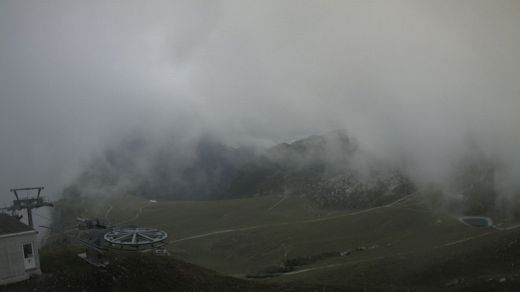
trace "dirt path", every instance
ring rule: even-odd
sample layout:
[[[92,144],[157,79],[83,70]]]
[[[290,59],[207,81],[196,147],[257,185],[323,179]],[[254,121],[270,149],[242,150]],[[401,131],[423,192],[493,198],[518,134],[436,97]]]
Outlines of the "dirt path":
[[[105,213],[104,215],[104,219],[107,220],[109,215],[113,208],[113,207],[110,203],[109,205],[108,203],[109,207]]]
[[[485,237],[494,234],[496,234],[504,230],[511,230],[515,229],[520,228],[520,224],[513,226],[496,231],[491,231],[461,239],[445,243],[444,244],[427,249],[416,250],[398,253],[362,260],[345,262],[345,263],[332,264],[304,269],[286,273],[279,275],[283,276],[287,276],[309,272],[317,270],[327,269],[342,266],[374,261],[395,257],[421,252],[443,248],[445,248],[464,243],[473,240]]]
[[[283,222],[271,224],[248,226],[250,227],[244,227],[214,231],[202,234],[190,236],[170,241],[170,243],[176,243],[194,239],[202,238],[226,233],[247,231],[264,228],[283,226],[287,225],[296,224],[304,224],[320,222],[325,221],[362,214],[374,211],[379,209],[392,207],[396,207],[396,203],[397,204],[409,198],[415,194],[411,194],[385,205],[371,208],[351,213],[343,214],[321,218],[300,220],[301,221],[287,222]]]
[[[518,225],[514,225],[506,227],[501,227],[494,225],[492,227],[498,230],[502,231],[507,230],[511,230],[515,229],[520,228],[520,224],[516,224]]]
[[[289,251],[286,245],[285,244],[281,244],[282,250],[283,248],[284,256],[283,254],[284,259],[287,259],[288,253]]]
[[[400,203],[406,201],[412,197],[412,196],[416,194],[414,193],[407,195],[403,197],[402,198],[397,200],[392,203],[386,205],[386,206],[391,207],[395,206]]]
[[[149,201],[147,201],[147,203],[140,207],[138,211],[136,213],[135,217],[124,221],[119,222],[113,225],[116,226],[117,226],[131,222],[136,220],[139,219],[139,218],[142,213],[143,209],[149,206],[151,202]]]
[[[414,194],[410,194],[388,204],[351,213],[343,214],[321,218],[312,219],[308,219],[292,222],[283,222],[272,224],[259,225],[232,229],[220,230],[182,238],[175,240],[169,242],[171,243],[175,243],[217,235],[226,233],[246,231],[265,228],[295,224],[301,224],[312,223],[330,220],[367,213],[380,209],[387,208],[400,208],[399,204],[404,202],[411,198]],[[498,233],[499,232],[512,230],[520,228],[520,224],[501,228],[494,226],[495,230],[472,236],[452,241],[426,249],[413,250],[366,259],[335,264],[330,264],[321,266],[317,266],[281,274],[279,275],[286,276],[300,274],[317,270],[328,269],[342,266],[379,260],[406,255],[443,248],[447,248],[473,240],[481,238]],[[279,205],[286,198],[284,197],[268,209],[270,210]],[[283,246],[285,252],[287,252],[286,248]]]
[[[268,211],[273,209],[275,208],[281,203],[285,200],[286,200],[288,196],[286,195],[283,196],[283,197],[272,206],[268,209]]]

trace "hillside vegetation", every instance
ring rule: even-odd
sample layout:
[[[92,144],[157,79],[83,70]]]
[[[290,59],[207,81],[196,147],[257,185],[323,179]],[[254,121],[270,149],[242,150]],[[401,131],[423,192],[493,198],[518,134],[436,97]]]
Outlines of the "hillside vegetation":
[[[224,276],[212,271],[168,257],[161,257],[138,253],[116,253],[110,254],[111,264],[104,268],[97,268],[90,265],[81,259],[77,255],[81,250],[74,246],[66,244],[45,247],[41,252],[41,262],[43,275],[35,277],[27,281],[0,287],[0,291],[5,292],[32,291],[46,291],[50,292],[65,291],[153,291],[234,291],[238,292],[259,291],[276,292],[293,291],[315,292],[322,291],[348,291],[344,289],[332,287],[257,283]]]
[[[453,181],[443,188],[435,185],[417,186],[409,176],[409,170],[391,165],[359,146],[356,141],[340,130],[264,149],[233,148],[206,137],[190,144],[188,148],[179,144],[150,145],[145,139],[136,138],[125,141],[92,163],[65,192],[53,211],[54,230],[73,231],[76,217],[96,217],[113,226],[135,225],[162,229],[169,234],[167,249],[172,257],[242,280],[249,279],[247,283],[331,285],[355,289],[394,290],[418,289],[422,291],[478,289],[486,287],[483,291],[506,289],[517,285],[519,263],[514,256],[519,240],[515,200],[506,201],[497,195],[499,168],[476,148],[469,147],[465,156],[454,162]],[[459,215],[491,216],[495,225],[477,228],[461,223]],[[190,149],[189,153],[178,153],[182,149]]]
[[[387,203],[414,191],[414,186],[399,169],[393,168],[362,149],[342,131],[334,131],[321,136],[312,136],[289,144],[285,143],[266,149],[233,148],[222,144],[208,137],[203,138],[181,149],[175,143],[152,147],[145,139],[138,137],[126,140],[93,161],[90,165],[65,192],[65,196],[89,196],[128,193],[147,198],[158,198],[172,200],[223,199],[278,194],[306,196],[320,206],[363,208]]]
[[[441,289],[458,290],[486,287],[483,291],[499,290],[516,286],[520,263],[515,256],[520,243],[520,236],[514,224],[477,228],[463,224],[455,217],[446,212],[432,210],[419,195],[410,195],[380,207],[361,210],[335,210],[318,208],[306,198],[290,196],[268,196],[241,199],[210,201],[162,201],[154,202],[134,197],[114,197],[90,210],[86,209],[82,215],[95,215],[116,224],[145,226],[163,229],[169,234],[167,247],[173,258],[189,262],[227,275],[260,283],[273,283],[322,285],[324,284],[354,289],[395,290],[419,289],[425,291]]]
[[[439,193],[436,197],[426,198],[452,211],[475,215],[487,215],[507,217],[516,217],[520,201],[514,200],[517,189],[507,189],[508,195],[497,195],[505,190],[499,182],[501,167],[486,156],[473,144],[468,141],[468,148],[464,155],[453,161],[453,172],[449,175],[451,179],[442,185],[416,184],[413,178],[413,170],[405,167],[406,163],[392,165],[360,146],[354,138],[347,136],[344,131],[335,131],[320,135],[315,135],[289,143],[284,143],[268,148],[230,147],[216,139],[208,136],[188,141],[166,141],[152,143],[143,136],[137,135],[129,137],[97,157],[64,191],[64,197],[101,197],[123,194],[131,194],[138,197],[167,200],[205,200],[239,198],[272,195],[304,196],[320,208],[366,208],[384,205],[417,191],[426,194]]]

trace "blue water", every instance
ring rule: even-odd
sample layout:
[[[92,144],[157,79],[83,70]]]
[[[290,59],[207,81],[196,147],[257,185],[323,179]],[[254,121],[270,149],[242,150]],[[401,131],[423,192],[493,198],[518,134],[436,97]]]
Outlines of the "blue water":
[[[460,220],[464,224],[476,227],[487,227],[492,225],[493,224],[491,219],[489,217],[471,216],[467,216],[465,217],[461,217]]]

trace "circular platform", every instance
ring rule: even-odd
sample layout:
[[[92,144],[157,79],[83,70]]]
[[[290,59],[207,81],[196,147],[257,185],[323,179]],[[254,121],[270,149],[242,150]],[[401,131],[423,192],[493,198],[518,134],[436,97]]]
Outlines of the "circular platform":
[[[104,235],[104,239],[109,247],[113,248],[129,250],[137,250],[155,248],[164,245],[164,240],[168,237],[167,233],[161,230],[156,229],[144,228],[117,228],[108,232]]]

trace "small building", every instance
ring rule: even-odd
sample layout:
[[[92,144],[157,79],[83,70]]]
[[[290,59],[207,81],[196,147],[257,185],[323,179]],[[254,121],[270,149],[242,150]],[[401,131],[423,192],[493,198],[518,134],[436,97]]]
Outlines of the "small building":
[[[26,280],[33,274],[41,274],[38,251],[37,232],[33,229],[19,221],[16,217],[10,216],[6,214],[0,214],[0,285]]]

